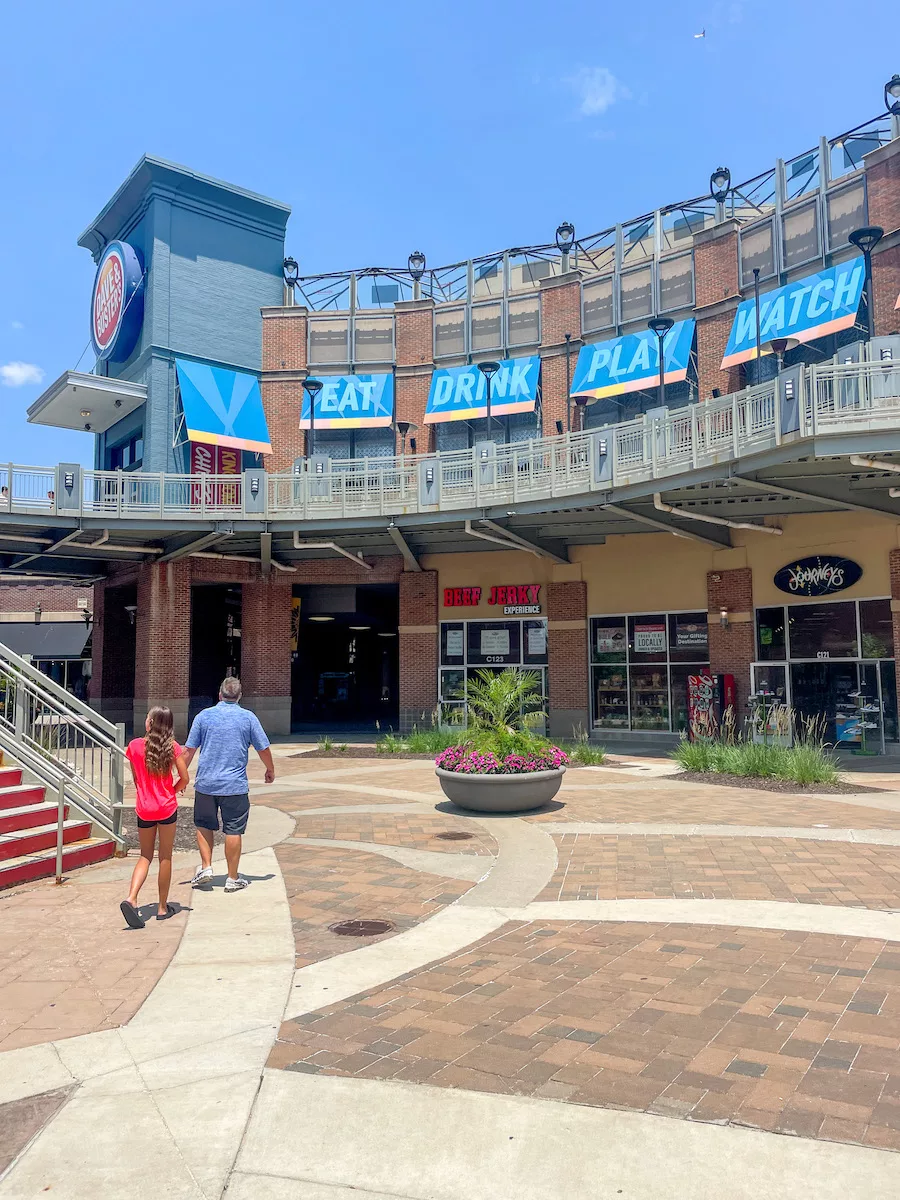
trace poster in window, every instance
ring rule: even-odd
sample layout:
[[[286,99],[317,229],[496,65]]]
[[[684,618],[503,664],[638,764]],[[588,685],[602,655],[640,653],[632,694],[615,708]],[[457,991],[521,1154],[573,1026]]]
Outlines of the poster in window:
[[[507,656],[510,652],[510,637],[508,629],[481,629],[480,651],[483,656]]]
[[[661,623],[655,624],[634,624],[634,652],[640,654],[647,654],[664,653],[666,649],[666,632],[665,625]]]
[[[547,649],[547,633],[546,626],[543,624],[527,628],[527,654],[531,657],[542,657],[546,655]]]
[[[462,629],[448,629],[446,632],[446,657],[462,657],[464,653],[464,634]]]
[[[596,631],[596,654],[620,653],[624,654],[626,645],[626,634],[624,625],[616,627],[598,627]]]
[[[676,617],[676,627],[675,648],[680,649],[696,649],[699,653],[697,658],[702,659],[706,657],[708,645],[708,624],[705,619],[701,622],[681,617]]]

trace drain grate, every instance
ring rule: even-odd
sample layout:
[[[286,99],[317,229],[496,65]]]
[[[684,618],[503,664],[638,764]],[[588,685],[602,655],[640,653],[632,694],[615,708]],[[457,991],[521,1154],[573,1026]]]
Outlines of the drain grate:
[[[350,920],[334,924],[329,927],[332,932],[340,936],[359,937],[372,937],[388,932],[394,928],[393,924],[387,920],[374,919],[370,920]]]
[[[447,831],[435,835],[436,840],[457,841],[473,839],[473,833],[462,831]]]

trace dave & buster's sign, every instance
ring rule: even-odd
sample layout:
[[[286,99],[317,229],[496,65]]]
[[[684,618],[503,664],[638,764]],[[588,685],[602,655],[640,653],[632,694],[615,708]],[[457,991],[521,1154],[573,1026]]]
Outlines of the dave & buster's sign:
[[[830,558],[810,555],[780,569],[774,576],[774,583],[780,590],[792,595],[808,597],[819,597],[845,590],[858,582],[862,575],[862,568],[854,561],[843,558]]]
[[[124,361],[131,353],[137,340],[143,317],[144,271],[138,253],[128,243],[113,241],[107,245],[99,262],[92,293],[91,318],[91,334],[94,351],[99,360]]]
[[[540,613],[539,593],[541,585],[522,585],[491,586],[487,601],[489,605],[503,606],[504,615],[527,615]],[[477,606],[481,601],[483,591],[481,587],[444,588],[444,607]]]

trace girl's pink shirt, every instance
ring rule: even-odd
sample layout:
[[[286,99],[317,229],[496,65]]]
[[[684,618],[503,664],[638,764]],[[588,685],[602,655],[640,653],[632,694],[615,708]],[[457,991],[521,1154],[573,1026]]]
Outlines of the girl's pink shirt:
[[[155,821],[165,820],[177,810],[177,798],[174,788],[174,777],[171,771],[168,776],[151,775],[147,770],[145,760],[145,738],[136,738],[129,743],[126,752],[126,757],[132,765],[134,773],[137,794],[136,813],[141,819]],[[173,743],[173,754],[176,758],[182,754],[182,749],[177,743]]]

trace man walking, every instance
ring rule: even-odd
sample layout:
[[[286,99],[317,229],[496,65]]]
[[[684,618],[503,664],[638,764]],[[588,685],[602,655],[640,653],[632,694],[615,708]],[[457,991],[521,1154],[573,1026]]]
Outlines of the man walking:
[[[194,820],[201,863],[191,882],[194,888],[211,882],[213,874],[211,865],[215,831],[221,828],[225,835],[225,852],[228,874],[224,891],[233,892],[249,887],[249,881],[238,873],[242,844],[242,836],[246,830],[250,807],[247,769],[250,746],[256,750],[265,768],[265,783],[272,783],[276,775],[269,741],[256,715],[240,707],[242,688],[238,678],[228,677],[221,684],[218,704],[199,713],[192,725],[184,750],[184,762],[189,766],[196,752],[201,751],[195,783]]]

